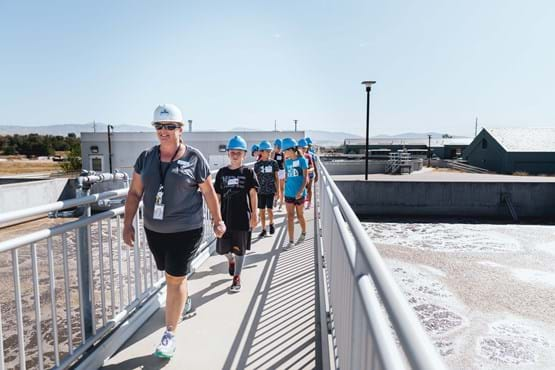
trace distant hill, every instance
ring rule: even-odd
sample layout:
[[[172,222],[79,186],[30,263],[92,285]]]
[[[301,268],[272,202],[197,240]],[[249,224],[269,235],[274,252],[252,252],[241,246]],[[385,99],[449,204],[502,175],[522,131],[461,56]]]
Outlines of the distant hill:
[[[444,134],[435,132],[420,133],[408,132],[409,133],[404,133],[393,135],[382,135],[372,136],[372,138],[395,138],[418,139],[427,139],[428,135],[432,135],[433,140],[434,139],[440,139],[442,138]],[[463,136],[449,135],[450,137],[455,138],[463,138]]]

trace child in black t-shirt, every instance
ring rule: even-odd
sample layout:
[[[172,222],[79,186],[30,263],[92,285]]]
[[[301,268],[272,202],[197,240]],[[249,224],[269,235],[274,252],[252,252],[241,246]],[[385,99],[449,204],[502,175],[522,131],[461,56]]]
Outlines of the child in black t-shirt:
[[[216,175],[215,184],[215,189],[219,197],[222,216],[227,228],[226,233],[217,242],[217,253],[227,256],[229,264],[229,274],[233,276],[233,282],[230,288],[231,292],[238,292],[241,287],[240,275],[244,262],[246,251],[250,249],[251,239],[251,231],[257,226],[257,196],[258,182],[254,171],[242,165],[247,151],[246,141],[241,136],[235,136],[229,140],[227,147],[230,164],[220,169]]]
[[[273,146],[267,141],[262,141],[259,146],[260,159],[255,163],[254,168],[255,173],[259,182],[258,197],[258,206],[260,213],[260,218],[262,229],[259,238],[266,236],[266,219],[265,215],[267,209],[269,220],[269,233],[274,234],[275,230],[274,223],[273,206],[275,193],[279,194],[278,163],[274,160],[269,158]]]

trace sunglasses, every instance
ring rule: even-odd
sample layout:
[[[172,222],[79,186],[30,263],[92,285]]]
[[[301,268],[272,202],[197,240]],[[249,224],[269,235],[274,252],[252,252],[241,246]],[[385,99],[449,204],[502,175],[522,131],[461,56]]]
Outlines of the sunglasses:
[[[154,125],[155,129],[158,130],[164,129],[172,131],[181,126],[174,124],[163,124],[157,123],[155,124]]]

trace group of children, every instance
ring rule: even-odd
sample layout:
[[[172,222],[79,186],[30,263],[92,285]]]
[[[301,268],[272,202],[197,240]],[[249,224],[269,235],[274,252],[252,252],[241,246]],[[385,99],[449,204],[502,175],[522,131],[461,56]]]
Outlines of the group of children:
[[[221,207],[222,216],[228,231],[217,241],[217,252],[228,258],[228,272],[234,278],[230,290],[235,293],[241,290],[240,274],[245,260],[245,256],[251,245],[251,231],[257,226],[259,216],[262,230],[258,237],[262,238],[275,233],[273,208],[279,205],[280,211],[285,202],[287,213],[287,221],[289,241],[285,248],[287,250],[304,241],[306,234],[306,224],[303,210],[311,208],[312,192],[312,184],[318,180],[318,173],[315,164],[315,153],[311,150],[312,142],[309,137],[297,140],[290,138],[276,139],[272,145],[268,140],[251,147],[251,154],[257,159],[253,170],[243,165],[247,151],[247,142],[240,136],[234,136],[229,141],[226,147],[230,163],[218,171],[215,180],[215,189],[218,195]],[[294,228],[295,214],[301,227],[301,234],[295,243],[294,239]],[[266,225],[266,213],[268,217],[268,229]]]

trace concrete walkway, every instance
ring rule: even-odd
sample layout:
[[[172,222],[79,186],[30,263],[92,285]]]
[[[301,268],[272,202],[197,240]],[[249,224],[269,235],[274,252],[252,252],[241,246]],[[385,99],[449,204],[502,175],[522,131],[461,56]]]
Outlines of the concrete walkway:
[[[230,293],[231,278],[227,272],[227,260],[222,256],[211,256],[190,279],[189,288],[193,304],[193,310],[180,325],[177,334],[177,353],[171,361],[160,360],[152,355],[164,331],[164,309],[160,309],[112,358],[106,361],[103,370],[152,369],[312,369],[317,367],[315,323],[315,289],[316,285],[313,234],[313,209],[304,213],[307,219],[307,240],[290,251],[282,250],[288,241],[285,212],[278,212],[276,219],[276,234],[261,240],[254,239],[242,275],[242,290],[238,293]],[[259,226],[253,234],[255,239],[260,230]],[[295,235],[299,235],[300,229],[297,223]]]

